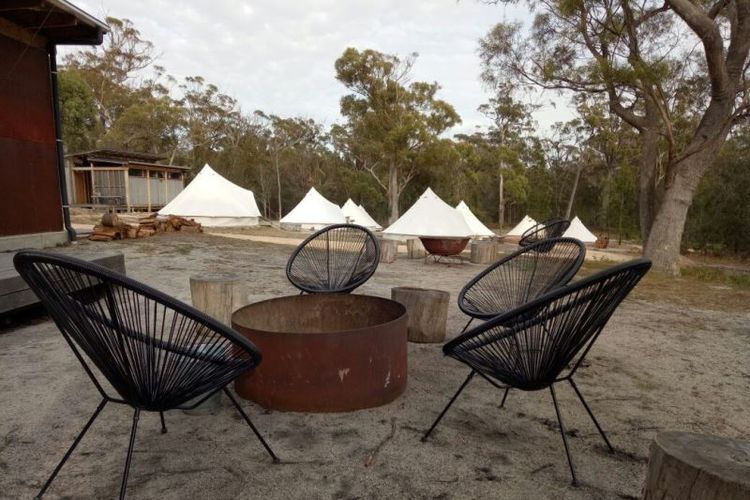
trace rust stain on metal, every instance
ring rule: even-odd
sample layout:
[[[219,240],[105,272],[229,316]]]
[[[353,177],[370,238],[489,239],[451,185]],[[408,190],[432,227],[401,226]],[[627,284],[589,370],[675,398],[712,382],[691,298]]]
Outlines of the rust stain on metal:
[[[267,408],[285,411],[328,412],[343,412],[383,405],[395,400],[405,389],[407,381],[407,316],[405,308],[397,302],[378,297],[346,294],[321,294],[283,297],[249,305],[235,312],[232,318],[233,327],[257,345],[262,352],[263,360],[259,366],[236,380],[235,389],[240,396],[254,401]]]
[[[56,231],[63,230],[62,207],[58,177],[55,134],[49,66],[49,56],[45,50],[24,44],[0,34],[0,62],[3,66],[0,78],[0,174],[0,185],[2,192],[0,199],[0,236]]]

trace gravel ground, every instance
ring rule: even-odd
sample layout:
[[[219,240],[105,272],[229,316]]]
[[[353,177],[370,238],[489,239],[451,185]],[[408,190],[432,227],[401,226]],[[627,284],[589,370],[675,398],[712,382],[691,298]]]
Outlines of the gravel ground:
[[[747,307],[719,311],[722,289],[705,288],[711,301],[687,306],[674,288],[649,294],[647,281],[615,314],[577,376],[578,384],[618,451],[610,455],[570,386],[557,389],[581,486],[572,487],[549,392],[511,392],[504,409],[498,408],[502,393],[478,378],[466,389],[426,444],[418,438],[467,375],[466,367],[441,355],[440,345],[409,344],[409,378],[407,392],[386,407],[349,413],[321,415],[267,411],[248,401],[243,406],[283,461],[275,466],[227,400],[216,416],[188,416],[179,411],[167,412],[168,434],[161,435],[158,414],[145,414],[140,422],[127,493],[132,498],[638,498],[646,469],[649,441],[661,430],[685,430],[745,439],[750,435],[750,317]],[[44,317],[0,333],[0,488],[1,498],[29,498],[35,494],[97,405],[98,395],[53,324]],[[188,276],[203,271],[229,271],[244,274],[246,303],[296,292],[286,280],[283,267],[293,247],[206,235],[173,233],[144,240],[107,243],[80,243],[81,249],[124,252],[128,275],[185,300],[189,299]],[[49,490],[48,498],[112,498],[118,494],[132,414],[126,407],[110,405],[103,412]],[[393,264],[382,264],[373,278],[357,292],[388,297],[392,286],[410,285],[450,291],[449,336],[459,332],[466,320],[455,304],[456,292],[482,267],[469,264],[449,267],[401,257]]]

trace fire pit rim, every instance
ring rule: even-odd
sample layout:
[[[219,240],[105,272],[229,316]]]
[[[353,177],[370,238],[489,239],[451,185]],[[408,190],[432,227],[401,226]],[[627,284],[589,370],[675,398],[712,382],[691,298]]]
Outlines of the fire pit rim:
[[[398,302],[388,298],[373,295],[363,294],[337,293],[330,293],[327,294],[285,295],[247,304],[239,308],[232,313],[231,321],[233,328],[235,323],[240,324],[234,319],[237,314],[246,309],[255,306],[285,299],[302,297],[314,295],[316,296],[327,297],[337,296],[342,297],[365,297],[377,299],[393,304],[400,310],[399,314],[389,321],[375,323],[375,324],[346,329],[322,331],[292,332],[257,328],[246,325],[241,325],[242,327],[269,334],[281,334],[286,336],[337,335],[344,333],[351,334],[356,334],[368,331],[375,326],[386,326],[400,321],[407,313],[405,306]]]

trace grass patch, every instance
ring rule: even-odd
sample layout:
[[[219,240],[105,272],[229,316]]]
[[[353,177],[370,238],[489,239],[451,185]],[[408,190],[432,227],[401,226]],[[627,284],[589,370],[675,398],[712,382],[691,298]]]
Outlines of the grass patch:
[[[730,286],[739,289],[750,290],[750,273],[736,273],[723,270],[718,268],[696,265],[694,266],[686,266],[681,269],[681,278],[707,283],[720,284]]]
[[[677,277],[651,270],[633,291],[631,297],[636,299],[673,304],[689,308],[734,312],[745,312],[750,302],[750,273],[733,272],[718,268],[701,265],[683,266],[681,276]],[[587,260],[581,268],[576,279],[590,275],[616,264],[605,260]]]

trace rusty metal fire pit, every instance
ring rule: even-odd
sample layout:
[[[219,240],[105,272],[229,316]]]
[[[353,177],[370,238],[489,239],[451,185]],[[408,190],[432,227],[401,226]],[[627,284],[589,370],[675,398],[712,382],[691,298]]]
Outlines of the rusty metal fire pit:
[[[468,238],[433,238],[421,237],[420,239],[427,252],[432,255],[441,256],[452,256],[460,254],[466,247],[470,239]]]
[[[235,389],[241,397],[254,401],[266,408],[287,411],[322,412],[343,412],[383,405],[396,399],[405,389],[407,381],[407,317],[405,308],[397,302],[373,296],[342,294],[314,294],[283,297],[247,305],[232,315],[232,326],[258,346],[264,356],[261,365],[235,380]]]

